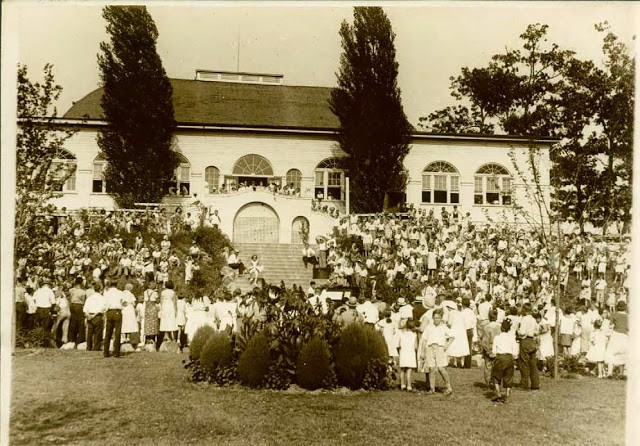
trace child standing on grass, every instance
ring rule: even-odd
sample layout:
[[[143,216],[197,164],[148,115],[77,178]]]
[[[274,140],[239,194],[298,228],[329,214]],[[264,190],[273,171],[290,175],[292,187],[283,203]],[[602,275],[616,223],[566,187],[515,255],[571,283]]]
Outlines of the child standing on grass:
[[[426,326],[423,334],[423,338],[426,345],[424,361],[429,369],[429,376],[430,390],[426,393],[431,394],[435,394],[436,372],[439,372],[445,382],[446,388],[445,395],[450,395],[452,390],[449,376],[446,369],[448,363],[448,359],[445,351],[453,341],[453,336],[449,328],[443,322],[443,312],[441,308],[438,308],[433,311],[433,323]]]
[[[417,366],[417,359],[416,354],[418,343],[417,334],[414,329],[414,324],[412,319],[408,319],[403,328],[401,328],[398,336],[400,377],[401,386],[401,390],[405,390],[412,391],[412,372]]]
[[[513,384],[513,377],[515,364],[515,360],[518,356],[519,346],[516,341],[515,334],[511,329],[512,324],[510,319],[504,319],[501,325],[501,333],[495,337],[493,341],[492,352],[495,358],[491,373],[491,381],[494,386],[496,394],[491,400],[495,402],[506,402]],[[505,390],[504,394],[501,393],[501,383]]]
[[[399,340],[398,342],[397,323],[391,319],[391,311],[388,309],[384,311],[383,318],[376,323],[376,328],[384,337],[388,350],[390,367],[396,372],[395,368],[398,363],[398,348]]]
[[[594,329],[590,336],[590,346],[586,358],[588,362],[596,363],[597,368],[597,378],[605,378],[604,361],[607,342],[607,334],[602,329],[602,320],[598,319],[593,323]]]

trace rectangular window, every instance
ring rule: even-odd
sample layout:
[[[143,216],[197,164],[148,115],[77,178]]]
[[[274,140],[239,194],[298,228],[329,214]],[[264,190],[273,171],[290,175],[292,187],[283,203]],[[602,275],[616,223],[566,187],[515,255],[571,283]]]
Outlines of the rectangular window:
[[[324,184],[324,171],[316,171],[315,174],[315,185],[318,186],[323,186]]]
[[[341,184],[341,172],[329,172],[328,177],[328,186],[340,186]]]
[[[76,175],[75,164],[73,167],[72,165],[73,171],[66,181],[65,186],[66,191],[75,191],[76,189]]]
[[[422,202],[425,203],[431,203],[431,191],[427,190],[423,190],[422,193]]]
[[[434,203],[442,204],[446,204],[447,202],[447,194],[448,194],[446,190],[435,190],[434,193]]]
[[[487,180],[487,192],[499,192],[499,178],[495,177],[487,177],[486,182]]]
[[[486,195],[486,203],[488,204],[495,205],[499,205],[500,203],[500,194],[497,192],[487,192]]]
[[[459,189],[459,177],[455,176],[451,176],[450,178],[451,182],[451,188],[450,188],[452,192],[457,192]]]
[[[454,204],[459,204],[459,193],[457,192],[451,192],[451,203]]]
[[[434,190],[439,191],[445,191],[447,190],[447,186],[446,182],[447,178],[445,175],[434,175]]]
[[[94,163],[92,190],[93,193],[105,193],[105,182],[103,177],[104,171],[104,163]]]
[[[431,175],[423,175],[422,178],[422,189],[425,190],[431,190]]]
[[[483,186],[482,182],[483,178],[481,177],[475,177],[474,180],[474,193],[479,194],[481,194],[483,190]]]

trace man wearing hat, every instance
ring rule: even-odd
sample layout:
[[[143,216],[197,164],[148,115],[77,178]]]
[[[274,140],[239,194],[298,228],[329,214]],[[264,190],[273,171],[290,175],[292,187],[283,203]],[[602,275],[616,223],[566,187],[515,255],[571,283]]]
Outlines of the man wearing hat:
[[[229,267],[235,270],[237,270],[240,275],[244,274],[245,267],[242,261],[240,260],[239,255],[240,251],[236,249],[229,255],[227,263]]]
[[[413,317],[413,306],[407,302],[404,297],[400,297],[397,301],[399,320],[400,327],[403,327],[405,322]]]
[[[310,298],[309,296],[308,302],[316,314],[321,314],[326,315],[328,312],[328,306],[326,296],[322,292],[322,287],[316,285],[314,289],[314,293]]]
[[[361,298],[361,302],[357,305],[356,310],[360,314],[361,314],[366,325],[367,324],[373,326],[377,323],[380,318],[379,310],[378,310],[377,306],[372,303],[371,297],[367,295],[367,296]]]
[[[358,299],[354,296],[350,296],[346,304],[346,309],[344,306],[338,310],[336,314],[336,320],[341,326],[345,326],[351,323],[356,322],[362,323],[364,320],[361,314],[356,311],[356,307],[358,304]]]
[[[121,330],[122,324],[122,312],[124,296],[123,292],[116,287],[116,280],[112,278],[106,280],[105,287],[104,297],[106,308],[105,327],[105,337],[103,345],[103,354],[105,358],[110,356],[110,342],[112,338],[114,342],[114,357],[120,357]]]
[[[37,307],[34,318],[36,328],[37,327],[42,327],[47,330],[50,330],[51,320],[51,312],[56,300],[56,296],[50,286],[50,278],[46,276],[42,278],[42,285],[34,292],[33,299]]]

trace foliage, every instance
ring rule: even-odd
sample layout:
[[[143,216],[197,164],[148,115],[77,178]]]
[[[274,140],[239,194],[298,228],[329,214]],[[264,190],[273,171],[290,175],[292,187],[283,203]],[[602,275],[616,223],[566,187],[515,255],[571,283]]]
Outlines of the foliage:
[[[395,36],[388,18],[381,7],[354,7],[354,24],[343,22],[340,29],[343,53],[340,59],[340,67],[338,75],[338,88],[331,91],[330,108],[340,121],[341,127],[337,138],[341,149],[348,155],[346,160],[351,186],[351,206],[355,213],[382,212],[386,192],[404,191],[403,159],[408,152],[411,127],[407,120],[401,103],[400,90],[397,85],[398,66],[394,44]]]
[[[270,334],[272,356],[276,364],[289,373],[292,382],[295,378],[295,373],[299,355],[303,347],[314,337],[323,338],[330,346],[336,342],[340,329],[339,325],[334,321],[331,313],[327,315],[316,314],[308,304],[308,302],[297,293],[287,290],[279,296],[279,305],[267,305],[267,320],[263,329]]]
[[[233,354],[230,337],[225,332],[216,332],[210,336],[201,350],[199,358],[200,363],[206,372],[210,375],[214,375],[218,369],[231,366],[233,358]]]
[[[613,219],[628,225],[630,218],[632,174],[631,168],[633,121],[635,59],[629,54],[629,50],[611,31],[607,23],[596,25],[596,30],[604,34],[603,43],[604,62],[600,65],[579,59],[573,51],[561,49],[558,44],[546,44],[548,25],[532,24],[521,35],[522,47],[494,55],[485,68],[462,67],[460,75],[451,78],[451,94],[458,103],[420,118],[420,126],[429,131],[444,133],[502,133],[558,137],[561,141],[552,150],[551,184],[555,189],[553,208],[565,218],[571,217],[583,228],[585,220],[604,225]]]
[[[291,384],[291,376],[289,372],[282,364],[272,363],[269,368],[266,376],[264,382],[264,386],[266,389],[277,390],[285,390],[289,388]]]
[[[268,336],[264,332],[260,332],[251,338],[244,351],[241,355],[238,361],[238,377],[241,383],[253,388],[261,387],[264,383],[268,371],[271,364],[270,351],[270,344]]]
[[[67,140],[74,135],[75,131],[61,128],[54,123],[57,113],[54,103],[59,97],[63,88],[55,83],[52,65],[46,64],[43,71],[44,82],[34,82],[29,79],[27,66],[19,65],[17,75],[17,104],[18,126],[16,145],[16,198],[14,239],[15,260],[32,255],[34,246],[40,242],[50,227],[43,213],[55,211],[55,207],[50,203],[51,199],[60,196],[63,185],[76,169],[75,158],[64,149]]]
[[[388,362],[380,359],[373,359],[368,362],[365,369],[365,374],[362,383],[362,388],[366,390],[389,390],[393,385],[394,380],[392,376],[393,368],[389,366]]]
[[[30,330],[21,330],[16,333],[16,347],[23,348],[47,348],[52,346],[54,339],[51,331],[41,327],[37,327]]]
[[[190,359],[195,360],[200,358],[201,353],[203,349],[210,337],[216,334],[216,330],[212,327],[208,325],[204,325],[196,330],[189,344],[189,355]]]
[[[188,360],[183,360],[184,368],[189,371],[188,380],[195,383],[208,381],[208,375],[204,368],[200,363],[198,359],[190,359]]]
[[[237,383],[237,368],[235,364],[230,364],[230,365],[218,367],[212,374],[209,374],[209,381],[214,383],[220,386],[228,386]]]
[[[145,6],[105,6],[102,14],[107,23],[106,30],[110,40],[100,44],[101,53],[98,57],[103,94],[101,104],[108,127],[99,131],[98,144],[108,163],[104,175],[110,192],[121,207],[130,208],[137,202],[160,202],[166,191],[166,183],[172,180],[179,160],[172,148],[173,133],[176,127],[172,99],[172,88],[156,49],[157,29]]]
[[[377,367],[368,365],[373,361],[383,361],[385,367],[388,360],[388,351],[384,339],[380,333],[369,327],[356,323],[348,324],[341,332],[338,343],[334,346],[333,353],[338,381],[339,384],[354,389],[362,388],[365,376],[368,371],[371,377],[371,367]],[[368,380],[367,385],[374,386],[372,382]]]
[[[325,386],[331,376],[331,356],[329,347],[325,340],[314,337],[301,350],[297,363],[297,368],[296,373],[297,383],[302,387],[309,390],[314,390]]]

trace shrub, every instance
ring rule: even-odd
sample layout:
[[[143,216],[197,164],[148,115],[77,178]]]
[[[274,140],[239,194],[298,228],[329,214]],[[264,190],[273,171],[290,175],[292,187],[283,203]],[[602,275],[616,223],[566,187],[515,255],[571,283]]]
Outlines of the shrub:
[[[197,329],[193,336],[192,340],[189,344],[189,355],[190,359],[195,360],[199,360],[201,352],[206,343],[211,336],[217,332],[213,327],[206,325]]]
[[[362,384],[362,388],[366,390],[387,390],[392,387],[393,381],[393,368],[386,362],[379,359],[375,359],[370,361],[369,361],[365,369],[365,375]]]
[[[368,368],[372,367],[370,363],[377,360],[382,361],[385,365],[388,360],[388,351],[384,339],[381,334],[371,328],[358,323],[353,323],[346,326],[340,334],[340,338],[334,348],[334,357],[338,383],[352,389],[357,389],[361,388]]]
[[[201,350],[199,358],[199,362],[206,372],[211,376],[220,368],[229,367],[232,363],[233,358],[232,353],[231,339],[225,332],[216,332],[210,336],[204,346]]]
[[[259,387],[263,385],[269,368],[271,364],[269,339],[264,332],[260,332],[251,338],[244,351],[241,355],[238,362],[238,376],[241,383],[250,387]]]
[[[291,384],[291,376],[288,369],[281,364],[273,362],[270,366],[267,372],[264,382],[264,387],[268,389],[277,390],[285,390],[289,388]]]
[[[314,337],[303,347],[298,358],[297,364],[296,375],[298,384],[302,387],[309,390],[314,390],[325,386],[331,374],[331,360],[329,347],[325,340]]]
[[[21,330],[16,333],[16,347],[25,348],[40,348],[55,347],[53,336],[50,331],[45,329],[42,327],[37,327],[27,331]]]

